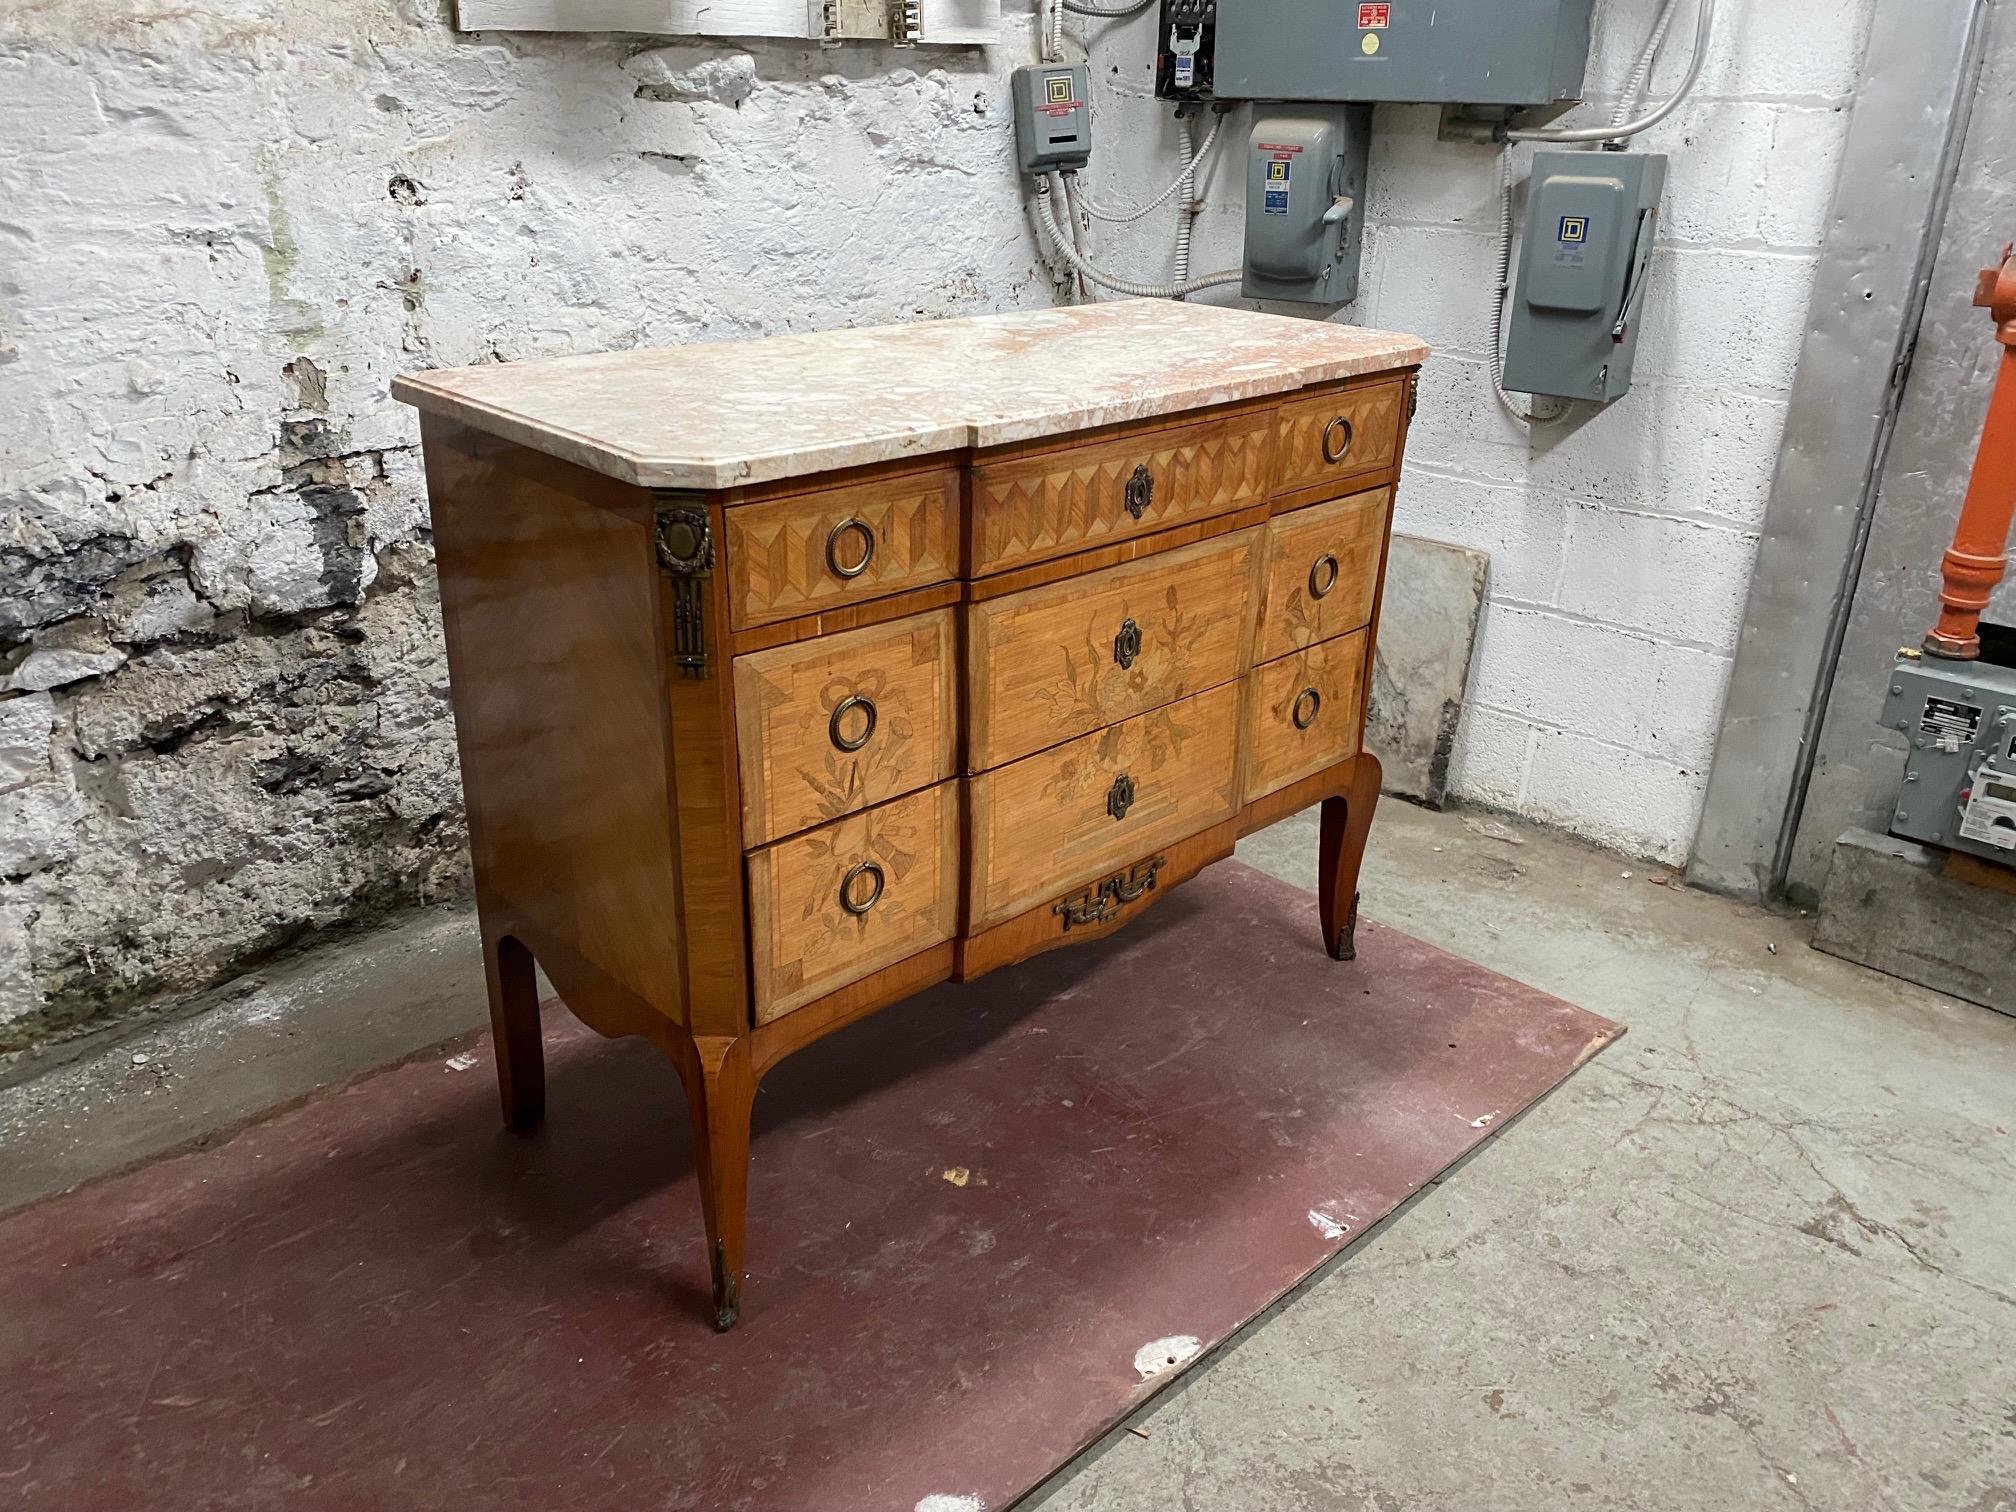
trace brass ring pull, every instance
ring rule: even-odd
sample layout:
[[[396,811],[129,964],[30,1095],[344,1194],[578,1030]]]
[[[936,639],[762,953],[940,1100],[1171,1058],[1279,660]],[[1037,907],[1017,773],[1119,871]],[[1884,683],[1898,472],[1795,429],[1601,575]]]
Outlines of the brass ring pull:
[[[1123,496],[1125,507],[1137,521],[1141,518],[1152,502],[1154,489],[1154,479],[1151,471],[1145,463],[1137,464],[1126,483]]]
[[[853,579],[865,572],[873,560],[876,542],[872,528],[858,516],[852,516],[836,524],[829,534],[825,553],[827,564],[833,573],[843,579]],[[862,546],[858,561],[850,565],[843,565],[840,555],[841,540],[850,533],[859,534]]]
[[[1333,553],[1326,553],[1317,558],[1310,571],[1308,582],[1309,591],[1312,598],[1319,600],[1325,597],[1335,588],[1340,576],[1340,567],[1338,559]]]
[[[1349,419],[1341,415],[1333,418],[1326,426],[1322,438],[1322,453],[1326,463],[1335,464],[1343,460],[1351,448],[1355,434],[1353,425]]]
[[[835,707],[829,721],[829,737],[834,747],[842,753],[852,753],[860,750],[867,744],[875,732],[878,716],[877,707],[871,699],[860,695],[850,695]],[[850,739],[842,734],[843,722],[849,714],[858,709],[865,717],[865,722],[858,735]]]
[[[1320,693],[1315,687],[1306,687],[1296,698],[1291,715],[1292,723],[1297,730],[1307,730],[1313,725],[1321,706],[1322,698]]]
[[[854,865],[844,876],[839,889],[839,903],[848,914],[858,917],[866,914],[879,900],[885,887],[885,875],[881,866],[873,861],[863,861]],[[864,899],[856,896],[854,883],[864,876],[872,880],[872,889]]]

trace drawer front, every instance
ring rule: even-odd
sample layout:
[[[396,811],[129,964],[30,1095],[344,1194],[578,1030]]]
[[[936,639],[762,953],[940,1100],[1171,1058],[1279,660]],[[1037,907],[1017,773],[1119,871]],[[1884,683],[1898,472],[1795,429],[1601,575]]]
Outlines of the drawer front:
[[[969,929],[978,931],[1232,816],[1235,799],[1239,683],[1206,692],[970,779],[973,847],[969,862]]]
[[[726,559],[734,628],[743,629],[948,580],[957,575],[960,551],[958,470],[944,469],[733,507],[725,511]]]
[[[981,771],[1234,679],[1246,665],[1252,595],[1263,531],[1259,528],[968,607],[968,772]]]
[[[1391,507],[1392,490],[1381,489],[1311,506],[1276,517],[1269,523],[1253,657],[1256,662],[1271,661],[1289,652],[1364,627],[1371,617]]]
[[[973,471],[973,574],[981,575],[1136,536],[1253,504],[1269,493],[1274,469],[1274,426],[1269,412],[1261,410],[1199,423],[1161,428],[1014,459],[979,463]]]
[[[1315,645],[1255,668],[1243,680],[1245,741],[1243,756],[1242,802],[1249,803],[1358,753],[1368,635],[1363,630]]]
[[[734,670],[745,845],[758,845],[944,780],[954,774],[956,735],[956,665],[953,611],[947,609],[737,658]]]
[[[1404,379],[1382,384],[1289,401],[1279,410],[1280,491],[1333,482],[1392,466],[1396,456],[1407,385]]]
[[[887,803],[750,854],[747,873],[756,1021],[766,1022],[953,936],[958,920],[958,796],[956,782]]]

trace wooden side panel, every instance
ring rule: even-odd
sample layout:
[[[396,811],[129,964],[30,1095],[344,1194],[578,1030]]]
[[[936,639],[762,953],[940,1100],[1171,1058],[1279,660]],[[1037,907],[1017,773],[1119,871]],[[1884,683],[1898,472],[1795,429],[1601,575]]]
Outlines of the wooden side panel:
[[[750,854],[748,890],[756,1020],[762,1024],[952,937],[958,926],[958,786],[947,782]],[[864,912],[851,913],[841,899],[852,874],[851,894],[857,905],[870,896],[878,873],[881,890]]]
[[[1268,527],[1265,569],[1258,601],[1253,660],[1270,661],[1299,648],[1364,627],[1370,622],[1391,509],[1392,489],[1379,489],[1276,516]]]
[[[1251,530],[969,607],[967,644],[968,772],[980,771],[1234,679],[1246,664],[1253,582],[1261,543],[1261,531]]]
[[[1357,755],[1362,732],[1364,683],[1369,650],[1369,633],[1363,630],[1319,644],[1255,668],[1244,679],[1244,731],[1242,803],[1251,803],[1303,777]],[[1307,727],[1297,727],[1300,714]]]
[[[1391,467],[1397,455],[1407,389],[1405,379],[1370,386],[1351,388],[1284,403],[1279,410],[1279,476],[1275,488],[1285,491],[1313,484],[1335,482]]]
[[[758,845],[954,776],[957,729],[955,627],[952,609],[943,610],[741,657],[734,664],[745,844]]]
[[[726,512],[726,558],[733,626],[739,630],[956,578],[960,559],[960,475],[956,469],[940,469],[737,506]],[[866,567],[853,577],[843,575],[870,551]]]
[[[1236,809],[1239,684],[1219,687],[970,779],[972,831],[967,929],[974,932],[1143,855],[1228,819]],[[1120,818],[1112,810],[1117,780],[1125,777],[1132,791]]]
[[[976,464],[972,477],[971,575],[979,576],[1236,509],[1266,496],[1275,469],[1272,412],[1259,408],[1203,422],[1155,428],[1067,448]],[[1128,507],[1128,489],[1138,472],[1148,486],[1135,485],[1139,514]]]
[[[659,584],[649,495],[550,457],[438,418],[423,418],[424,450],[458,742],[480,901],[503,925],[572,950],[662,1013],[685,1015],[658,602]]]

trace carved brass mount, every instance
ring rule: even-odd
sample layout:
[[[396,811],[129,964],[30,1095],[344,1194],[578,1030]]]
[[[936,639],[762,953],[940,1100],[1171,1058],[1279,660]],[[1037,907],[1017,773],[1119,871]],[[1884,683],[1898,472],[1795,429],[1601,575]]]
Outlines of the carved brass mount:
[[[1117,914],[1121,909],[1155,888],[1157,874],[1167,861],[1165,857],[1156,857],[1136,864],[1128,871],[1115,874],[1094,886],[1086,888],[1053,906],[1053,912],[1062,917],[1064,930],[1101,923]]]
[[[1116,664],[1124,670],[1130,668],[1142,650],[1142,636],[1139,625],[1130,617],[1124,620],[1114,640],[1113,654]]]
[[[659,509],[654,522],[658,560],[670,578],[673,603],[673,662],[682,676],[697,679],[707,676],[706,617],[706,585],[714,567],[715,551],[707,510],[702,505],[676,504]]]
[[[1145,463],[1136,465],[1126,483],[1124,490],[1124,504],[1131,515],[1138,521],[1152,504],[1154,488],[1154,479],[1151,471]]]
[[[1117,821],[1123,819],[1136,799],[1136,786],[1130,775],[1122,773],[1116,776],[1109,791],[1106,806],[1107,812]]]

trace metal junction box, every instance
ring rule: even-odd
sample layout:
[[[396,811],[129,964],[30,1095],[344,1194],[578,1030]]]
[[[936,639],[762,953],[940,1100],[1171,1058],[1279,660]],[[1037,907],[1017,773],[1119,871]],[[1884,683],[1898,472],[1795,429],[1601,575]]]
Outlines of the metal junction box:
[[[1083,63],[1023,66],[1012,73],[1011,88],[1018,160],[1022,172],[1032,174],[1079,169],[1088,165],[1091,145],[1087,70]]]
[[[1668,161],[1663,155],[1601,152],[1541,152],[1534,156],[1521,254],[1505,348],[1504,387],[1528,393],[1607,402],[1624,396],[1631,384],[1645,283],[1655,238]]]
[[[1537,106],[1580,97],[1589,47],[1593,0],[1225,0],[1201,8],[1190,0],[1163,0],[1156,88],[1165,97],[1191,97],[1201,81],[1221,99]],[[1194,52],[1188,65],[1175,62],[1182,48]]]
[[[1903,788],[1890,828],[1896,835],[2016,865],[2016,668],[1987,661],[1958,662],[1904,653],[1894,665],[1883,716],[1886,724],[1904,734],[1911,744]]]
[[[1292,114],[1256,116],[1249,138],[1245,210],[1243,297],[1337,304],[1357,297],[1368,164],[1371,106],[1309,106]]]

